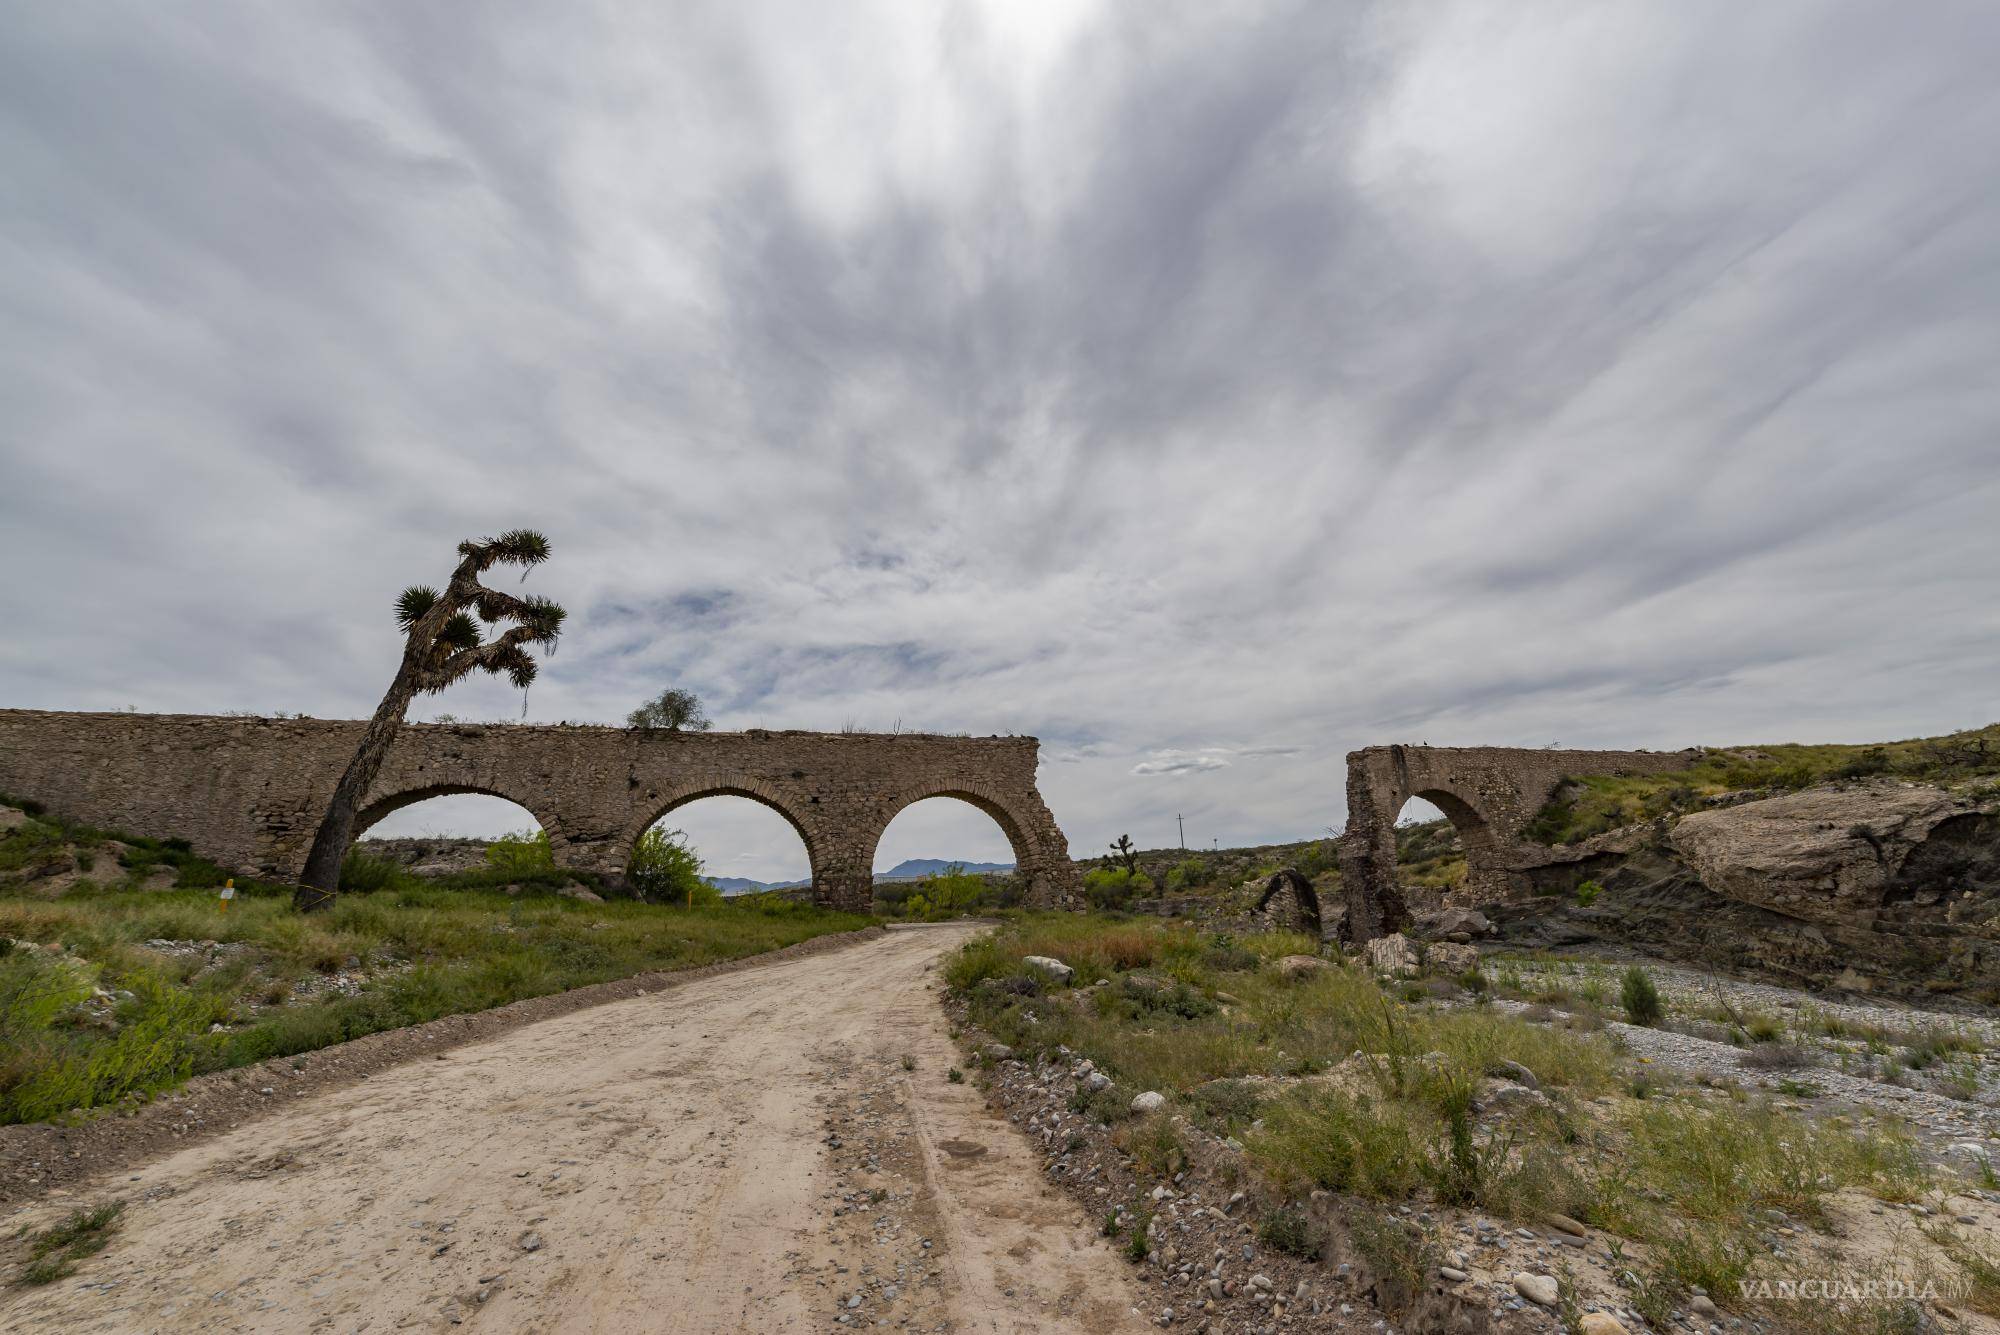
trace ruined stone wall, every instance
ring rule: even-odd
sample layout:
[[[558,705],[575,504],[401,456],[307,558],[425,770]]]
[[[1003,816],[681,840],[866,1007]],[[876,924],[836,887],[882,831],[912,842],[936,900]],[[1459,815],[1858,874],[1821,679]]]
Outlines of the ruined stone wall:
[[[771,805],[797,828],[811,859],[816,900],[865,911],[872,900],[872,863],[881,832],[903,807],[933,795],[960,798],[989,813],[1007,834],[1032,903],[1073,904],[1080,884],[1063,835],[1036,789],[1036,739],[793,732],[676,733],[584,726],[412,724],[401,730],[363,809],[357,833],[392,811],[428,797],[467,792],[496,795],[527,807],[547,832],[558,864],[617,879],[644,829],[673,808],[708,795],[739,795]],[[301,870],[317,821],[365,726],[358,721],[0,710],[0,791],[40,801],[63,818],[153,837],[185,837],[206,857],[248,874],[290,878]]]
[[[1699,757],[1698,751],[1672,752],[1394,746],[1365,748],[1348,754],[1348,819],[1341,850],[1343,881],[1353,939],[1364,941],[1399,928],[1408,914],[1396,882],[1395,820],[1409,799],[1416,796],[1437,805],[1452,821],[1465,848],[1468,871],[1466,897],[1473,902],[1507,900],[1526,888],[1522,872],[1549,859],[1549,851],[1527,843],[1522,834],[1564,778],[1606,774],[1655,773],[1685,768]]]

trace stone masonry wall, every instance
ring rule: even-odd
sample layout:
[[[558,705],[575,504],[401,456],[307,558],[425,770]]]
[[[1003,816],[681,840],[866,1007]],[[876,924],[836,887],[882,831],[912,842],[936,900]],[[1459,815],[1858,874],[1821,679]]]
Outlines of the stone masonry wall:
[[[1075,902],[1079,883],[1062,834],[1036,788],[1036,739],[795,732],[675,733],[586,726],[411,724],[398,734],[355,832],[399,808],[435,795],[474,792],[504,797],[528,809],[546,830],[559,865],[619,878],[642,831],[668,811],[705,795],[746,796],[775,808],[796,827],[809,852],[817,901],[865,911],[872,900],[872,863],[881,832],[904,806],[931,796],[955,796],[989,813],[1008,836],[1032,902],[1063,906]],[[365,726],[358,721],[0,710],[0,791],[40,801],[63,818],[152,837],[184,836],[204,856],[249,875],[296,877],[326,802]]]
[[[1700,752],[1557,750],[1486,747],[1454,748],[1393,745],[1362,749],[1348,754],[1348,820],[1341,847],[1343,881],[1353,938],[1362,942],[1398,929],[1408,915],[1396,882],[1395,820],[1410,797],[1420,797],[1438,806],[1453,821],[1465,850],[1468,869],[1467,897],[1474,901],[1510,899],[1524,884],[1521,872],[1560,856],[1526,842],[1522,833],[1564,778],[1623,773],[1657,773],[1688,767]]]

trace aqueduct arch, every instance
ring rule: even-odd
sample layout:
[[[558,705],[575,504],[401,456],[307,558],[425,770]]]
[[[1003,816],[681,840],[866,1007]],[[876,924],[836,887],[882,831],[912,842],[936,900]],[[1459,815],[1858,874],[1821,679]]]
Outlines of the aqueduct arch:
[[[1341,843],[1342,879],[1352,937],[1361,942],[1398,930],[1410,916],[1396,879],[1395,820],[1412,796],[1432,802],[1452,820],[1467,853],[1467,900],[1485,903],[1515,896],[1524,886],[1521,869],[1546,862],[1546,853],[1525,842],[1524,831],[1564,778],[1626,773],[1655,773],[1688,767],[1698,753],[1416,746],[1391,745],[1348,753],[1348,821]]]
[[[1038,744],[1034,738],[748,730],[740,733],[685,733],[567,725],[413,724],[402,727],[362,808],[370,823],[403,804],[454,792],[483,792],[520,804],[542,823],[558,865],[619,880],[641,833],[661,815],[699,796],[745,796],[778,810],[799,831],[811,859],[816,901],[866,912],[872,902],[872,854],[890,819],[907,804],[931,796],[959,796],[993,815],[1012,842],[1034,903],[1073,903],[1079,884],[1064,838],[1035,786]],[[291,879],[300,872],[326,800],[366,726],[358,721],[0,710],[0,790],[36,799],[64,818],[152,837],[185,837],[205,856],[244,873]]]
[[[1293,867],[1285,867],[1272,874],[1254,910],[1277,927],[1304,932],[1319,940],[1325,936],[1320,900],[1310,880]]]
[[[1037,790],[1010,790],[962,776],[946,780],[931,780],[912,785],[882,803],[873,822],[873,834],[861,851],[858,864],[848,869],[847,875],[866,875],[872,890],[873,863],[880,838],[897,815],[913,804],[939,796],[960,800],[986,813],[1000,828],[1014,851],[1016,874],[1022,881],[1029,903],[1069,908],[1079,903],[1080,881],[1067,853],[1067,844]]]
[[[352,836],[358,840],[368,829],[399,810],[439,797],[470,795],[494,797],[521,807],[532,816],[553,844],[560,836],[555,817],[535,809],[535,802],[509,792],[448,784],[423,786],[388,795],[376,796],[357,813]]]
[[[716,774],[688,780],[652,804],[656,809],[621,834],[625,865],[629,863],[632,855],[645,832],[674,811],[698,801],[714,797],[737,797],[750,800],[776,812],[797,833],[807,852],[809,863],[817,873],[819,854],[815,833],[808,816],[794,810],[783,793],[751,776],[740,774]],[[647,808],[642,806],[637,809],[643,813]]]

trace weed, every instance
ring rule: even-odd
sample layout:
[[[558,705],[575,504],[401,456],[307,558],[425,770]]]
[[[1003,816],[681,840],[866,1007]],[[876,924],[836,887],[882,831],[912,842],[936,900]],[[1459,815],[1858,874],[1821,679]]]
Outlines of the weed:
[[[1136,1119],[1121,1126],[1113,1133],[1113,1143],[1131,1157],[1139,1171],[1159,1178],[1170,1178],[1188,1167],[1189,1157],[1171,1118],[1163,1114],[1153,1114]]]
[[[916,1060],[913,1054],[904,1053],[900,1059],[901,1068],[906,1072],[913,1071],[916,1067]]]
[[[1317,1260],[1323,1250],[1315,1229],[1305,1214],[1289,1207],[1282,1207],[1265,1215],[1258,1227],[1259,1240],[1274,1250],[1309,1261]]]
[[[947,1071],[947,1078],[950,1083],[958,1084],[963,1083],[965,1078],[962,1070],[954,1066]]]
[[[104,1249],[116,1228],[124,1207],[123,1202],[115,1202],[91,1209],[75,1211],[64,1221],[32,1236],[28,1244],[28,1262],[17,1281],[24,1285],[46,1284],[65,1277],[74,1271],[79,1261]]]
[[[1442,1250],[1432,1235],[1386,1217],[1364,1214],[1351,1221],[1351,1236],[1357,1255],[1375,1276],[1375,1296],[1384,1313],[1392,1319],[1399,1318],[1412,1306],[1439,1263]]]

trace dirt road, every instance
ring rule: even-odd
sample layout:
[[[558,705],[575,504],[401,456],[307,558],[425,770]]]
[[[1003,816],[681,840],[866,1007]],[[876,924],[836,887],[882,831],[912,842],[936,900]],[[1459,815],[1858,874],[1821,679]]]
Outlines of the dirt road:
[[[989,1332],[1141,1330],[1126,1269],[1073,1204],[1041,1181],[1038,1156],[971,1088],[946,1078],[955,1057],[937,1001],[935,963],[970,930],[956,926],[899,931],[849,948],[736,973],[556,1018],[438,1058],[404,1064],[8,1220],[40,1227],[81,1204],[126,1200],[124,1226],[106,1251],[47,1288],[0,1290],[0,1331],[301,1331],[686,1332],[887,1328]]]

